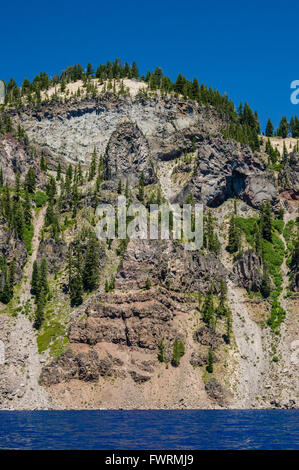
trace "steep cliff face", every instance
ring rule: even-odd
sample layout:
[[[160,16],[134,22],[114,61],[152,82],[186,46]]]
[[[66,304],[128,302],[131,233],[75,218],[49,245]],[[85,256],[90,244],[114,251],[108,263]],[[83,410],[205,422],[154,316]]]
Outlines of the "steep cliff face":
[[[31,152],[19,145],[12,136],[1,136],[0,162],[8,182],[14,184],[16,169],[25,174],[30,166],[36,169],[38,189],[44,189],[54,175],[58,187],[54,199],[49,198],[41,210],[34,208],[32,254],[28,258],[24,243],[13,235],[1,238],[2,254],[19,253],[12,305],[0,304],[1,340],[9,345],[4,368],[0,372],[2,383],[0,393],[2,407],[130,408],[297,407],[297,366],[292,359],[298,333],[298,299],[295,293],[298,266],[294,254],[298,184],[297,166],[298,154],[292,154],[279,173],[268,168],[264,152],[255,155],[248,147],[224,138],[221,132],[224,123],[214,109],[172,97],[125,97],[106,94],[93,99],[87,98],[41,104],[37,110],[29,107],[9,111],[14,123],[21,123],[29,137]],[[184,249],[184,240],[128,240],[98,241],[96,253],[100,269],[98,287],[91,292],[86,289],[76,307],[70,303],[70,272],[76,271],[78,278],[82,275],[88,250],[87,235],[98,223],[95,210],[99,202],[109,202],[115,206],[118,194],[125,192],[126,185],[130,202],[181,204],[192,201],[204,203],[205,223],[205,243],[201,250],[189,251]],[[38,331],[32,327],[37,306],[30,292],[33,261],[40,262],[47,259],[49,287],[42,325]],[[272,241],[263,240],[263,251],[258,249],[255,230],[259,223],[261,203],[269,200],[272,206]],[[230,255],[227,247],[231,230],[231,215],[234,215],[239,244],[238,250]],[[99,165],[99,179],[89,169],[95,147]],[[260,295],[268,272],[273,298]],[[40,154],[47,155],[47,171],[40,168]],[[63,185],[55,173],[59,163],[62,170]],[[280,207],[284,207],[284,222],[278,216]],[[71,163],[72,175],[63,176]],[[70,252],[76,253],[70,263]],[[18,335],[23,337],[18,346]]]

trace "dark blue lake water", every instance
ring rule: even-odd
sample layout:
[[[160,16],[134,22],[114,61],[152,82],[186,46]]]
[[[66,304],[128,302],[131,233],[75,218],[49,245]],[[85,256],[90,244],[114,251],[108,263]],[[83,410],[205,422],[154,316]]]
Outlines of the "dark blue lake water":
[[[299,449],[299,412],[295,410],[197,410],[160,410],[158,411],[13,411],[0,411],[0,449],[103,449],[107,450],[146,449],[207,449]]]

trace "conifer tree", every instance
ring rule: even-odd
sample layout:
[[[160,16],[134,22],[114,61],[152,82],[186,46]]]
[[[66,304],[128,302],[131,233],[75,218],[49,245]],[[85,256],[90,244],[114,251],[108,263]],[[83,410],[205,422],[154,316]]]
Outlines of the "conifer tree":
[[[231,253],[234,253],[238,251],[240,247],[240,236],[238,228],[237,226],[236,226],[234,214],[230,219],[229,228],[229,237],[227,250]]]
[[[212,327],[214,326],[215,316],[214,305],[212,292],[212,288],[210,288],[206,296],[203,304],[202,311],[203,321]]]
[[[24,203],[23,202],[24,220],[26,225],[29,226],[31,223],[32,218],[32,214],[31,203],[28,191],[25,190]]]
[[[143,171],[139,179],[138,194],[138,199],[141,201],[139,202],[143,202],[144,198],[144,176]]]
[[[193,99],[198,100],[199,100],[200,96],[200,89],[199,84],[197,78],[194,78],[192,84],[192,95]]]
[[[206,369],[208,373],[213,373],[213,368],[214,358],[212,349],[210,347],[208,354],[208,363]]]
[[[226,310],[226,329],[225,342],[226,340],[227,344],[230,344],[231,340],[232,332],[232,313],[230,309],[228,307]]]
[[[254,234],[254,243],[255,251],[258,255],[262,256],[263,246],[261,232],[259,224],[256,222],[255,221],[253,230]]]
[[[262,237],[270,242],[272,242],[272,210],[271,205],[269,199],[267,202],[262,204],[260,209],[261,211],[260,223],[261,229]]]
[[[182,342],[180,342],[176,339],[175,339],[173,347],[173,351],[172,358],[171,362],[174,367],[178,367],[179,366],[181,357],[184,355],[185,351],[184,343]]]
[[[48,271],[46,258],[43,257],[40,264],[39,273],[39,295],[41,295],[45,298],[49,291],[48,280]]]
[[[74,258],[70,247],[69,246],[68,263],[69,287],[71,306],[78,306],[82,304],[83,300],[83,284],[81,272],[81,268],[79,246],[76,246],[76,254]]]
[[[219,304],[217,310],[217,316],[221,317],[224,315],[225,315],[227,307],[226,308],[227,296],[227,285],[225,279],[221,278],[220,283],[220,291]]]
[[[266,136],[268,137],[272,137],[273,135],[274,127],[272,123],[270,117],[267,122],[265,133]]]
[[[39,291],[39,285],[40,287],[39,280],[39,270],[38,265],[36,259],[33,264],[32,278],[31,281],[31,291],[33,295],[37,296]]]
[[[159,348],[158,360],[162,363],[165,362],[165,345],[163,340],[162,338],[158,346]]]
[[[125,191],[125,195],[126,199],[129,199],[129,183],[127,178],[126,180]]]
[[[94,148],[90,165],[89,172],[88,180],[90,181],[93,180],[96,174],[96,169],[97,165],[96,160],[97,158],[96,149],[94,146]]]
[[[56,181],[60,181],[61,179],[61,173],[62,169],[61,168],[61,164],[59,163],[57,168]]]
[[[117,191],[119,195],[122,194],[122,183],[121,178],[118,183],[118,191]]]
[[[46,171],[47,167],[46,161],[43,154],[41,156],[40,163],[40,167],[41,171]]]
[[[287,138],[289,134],[289,125],[286,116],[283,116],[280,122],[279,128],[277,130],[277,135],[283,138]]]
[[[134,61],[133,61],[131,69],[131,74],[132,78],[138,79],[139,74],[136,62]]]
[[[43,296],[39,296],[37,302],[37,304],[35,314],[35,318],[34,327],[39,330],[41,327],[44,320],[44,314],[45,300]]]
[[[99,277],[99,259],[98,242],[96,236],[94,232],[90,232],[87,247],[84,266],[82,275],[84,288],[87,291],[92,291],[98,287]]]
[[[36,184],[36,176],[35,171],[34,169],[30,167],[25,177],[24,185],[24,189],[25,189],[31,194],[33,194],[35,192]]]

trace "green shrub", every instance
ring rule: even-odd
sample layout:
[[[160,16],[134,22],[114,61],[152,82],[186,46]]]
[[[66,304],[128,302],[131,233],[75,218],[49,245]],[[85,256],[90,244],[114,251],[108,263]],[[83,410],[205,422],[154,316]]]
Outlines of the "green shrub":
[[[273,228],[275,228],[279,233],[283,233],[284,225],[284,221],[280,219],[274,219],[273,221],[272,219],[272,224]]]
[[[33,199],[36,205],[36,207],[40,208],[41,207],[45,205],[47,201],[47,197],[46,193],[40,190],[39,190],[33,195]]]
[[[32,224],[29,225],[31,226],[25,226],[23,230],[23,240],[25,244],[28,254],[31,255],[32,253],[32,240],[34,233],[34,228]]]
[[[235,223],[245,234],[247,242],[251,245],[255,244],[254,243],[254,238],[255,224],[258,223],[259,218],[255,217],[244,218],[240,217],[236,217],[235,219]]]
[[[171,360],[172,365],[176,367],[179,366],[181,357],[184,355],[185,351],[184,343],[180,342],[176,339],[174,343],[173,349],[172,362]]]
[[[284,310],[279,303],[277,299],[274,299],[272,305],[270,318],[268,319],[267,323],[271,328],[273,331],[278,332],[281,324],[284,321],[285,317],[285,312]]]

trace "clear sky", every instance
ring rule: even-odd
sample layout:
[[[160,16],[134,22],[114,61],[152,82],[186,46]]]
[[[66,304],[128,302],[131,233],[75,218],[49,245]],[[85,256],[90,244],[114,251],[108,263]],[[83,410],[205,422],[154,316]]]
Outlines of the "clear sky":
[[[299,1],[255,0],[214,0],[206,1],[196,0],[180,1],[174,0],[104,1],[53,0],[49,2],[16,0],[1,2],[0,13],[0,79],[7,81],[13,76],[19,84],[26,77],[31,80],[38,72],[45,71],[51,76],[70,65],[80,63],[84,68],[89,61],[95,66],[118,57],[130,63],[135,59],[142,74],[159,66],[174,80],[179,71],[190,80],[195,76],[202,82],[218,89],[221,93],[226,92],[236,105],[246,100],[253,109],[257,109],[263,127],[269,115],[276,127],[282,115],[299,114],[299,105],[292,105],[290,101],[290,82],[299,78],[298,56],[299,50],[299,36],[298,31]]]

